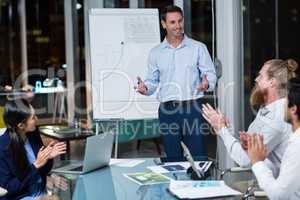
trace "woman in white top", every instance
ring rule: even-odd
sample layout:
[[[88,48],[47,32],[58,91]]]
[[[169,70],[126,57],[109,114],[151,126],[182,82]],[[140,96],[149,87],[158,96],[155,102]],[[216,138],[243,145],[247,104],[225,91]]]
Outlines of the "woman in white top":
[[[256,79],[255,80],[256,84],[251,94],[250,101],[252,106],[261,106],[254,120],[250,125],[247,132],[240,132],[240,140],[236,139],[232,130],[228,127],[223,114],[219,111],[214,110],[209,104],[203,105],[203,115],[212,126],[217,134],[223,141],[232,159],[239,165],[243,167],[249,166],[251,163],[247,153],[247,142],[248,134],[256,133],[260,133],[264,135],[265,140],[264,140],[268,150],[268,159],[264,162],[272,169],[274,176],[278,176],[278,171],[280,166],[283,154],[286,148],[289,136],[291,132],[291,126],[284,121],[285,111],[284,113],[285,99],[287,91],[287,83],[289,79],[296,76],[295,71],[297,68],[297,62],[291,59],[287,60],[274,59],[265,62]]]

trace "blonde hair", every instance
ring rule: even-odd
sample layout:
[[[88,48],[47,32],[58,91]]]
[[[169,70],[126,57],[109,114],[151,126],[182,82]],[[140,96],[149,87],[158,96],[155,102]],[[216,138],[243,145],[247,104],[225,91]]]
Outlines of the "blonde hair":
[[[266,72],[267,74],[269,79],[273,78],[277,80],[278,85],[277,86],[278,96],[281,98],[286,97],[287,93],[287,87],[288,81],[292,78],[296,77],[296,71],[298,67],[298,63],[295,60],[291,59],[284,60],[278,59],[273,59],[265,62],[264,65],[268,65],[269,66]],[[256,86],[252,90],[250,97],[250,103],[253,109],[254,109],[254,107],[258,105],[259,106],[264,104],[264,100],[263,95],[261,90]]]
[[[291,59],[284,60],[278,59],[273,59],[264,63],[265,65],[269,65],[267,72],[266,72],[269,78],[269,79],[274,78],[277,80],[278,84],[277,88],[278,90],[278,94],[280,98],[285,97],[287,94],[287,88],[288,80],[290,80],[292,78],[296,77],[296,71],[298,67],[298,63],[295,60]]]

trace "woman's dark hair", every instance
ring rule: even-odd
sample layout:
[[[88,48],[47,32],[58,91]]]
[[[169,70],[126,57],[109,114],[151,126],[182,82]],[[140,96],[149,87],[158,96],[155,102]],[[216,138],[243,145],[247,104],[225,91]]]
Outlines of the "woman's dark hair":
[[[177,6],[173,5],[168,5],[170,6],[167,6],[162,10],[161,15],[161,20],[166,21],[166,17],[167,13],[176,12],[180,13],[183,17],[183,12],[181,8]]]
[[[300,78],[298,77],[296,78],[292,78],[288,83],[288,106],[289,108],[293,106],[297,106],[297,111],[298,121],[300,118]]]
[[[18,124],[26,122],[32,114],[32,107],[28,102],[28,101],[21,99],[16,99],[18,100],[8,101],[5,105],[4,112],[3,116],[5,124],[8,130],[10,141],[8,148],[10,152],[16,167],[16,176],[21,180],[23,179],[26,171],[29,165],[29,161],[28,161],[23,139],[22,139],[20,134],[17,132],[17,128]]]

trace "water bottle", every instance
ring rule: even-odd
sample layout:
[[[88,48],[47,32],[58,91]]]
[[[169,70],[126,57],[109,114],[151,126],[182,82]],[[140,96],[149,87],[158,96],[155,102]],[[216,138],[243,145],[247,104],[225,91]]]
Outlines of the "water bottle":
[[[35,92],[41,92],[41,84],[42,86],[41,81],[36,81],[35,86]]]
[[[76,129],[80,128],[79,127],[79,122],[77,118],[75,117],[74,116],[73,123],[73,127]]]
[[[58,80],[57,83],[57,87],[59,88],[63,88],[63,84],[62,80]]]

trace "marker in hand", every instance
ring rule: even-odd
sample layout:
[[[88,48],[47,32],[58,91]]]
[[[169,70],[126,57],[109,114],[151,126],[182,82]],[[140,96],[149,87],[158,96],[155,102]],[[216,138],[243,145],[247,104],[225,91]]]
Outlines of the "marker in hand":
[[[138,92],[143,95],[146,95],[147,93],[147,88],[146,86],[140,77],[137,77],[137,86],[134,87],[134,89]]]
[[[206,91],[208,89],[209,83],[207,76],[208,75],[204,75],[204,77],[202,79],[201,85],[200,83],[197,87],[197,91],[202,92]]]

